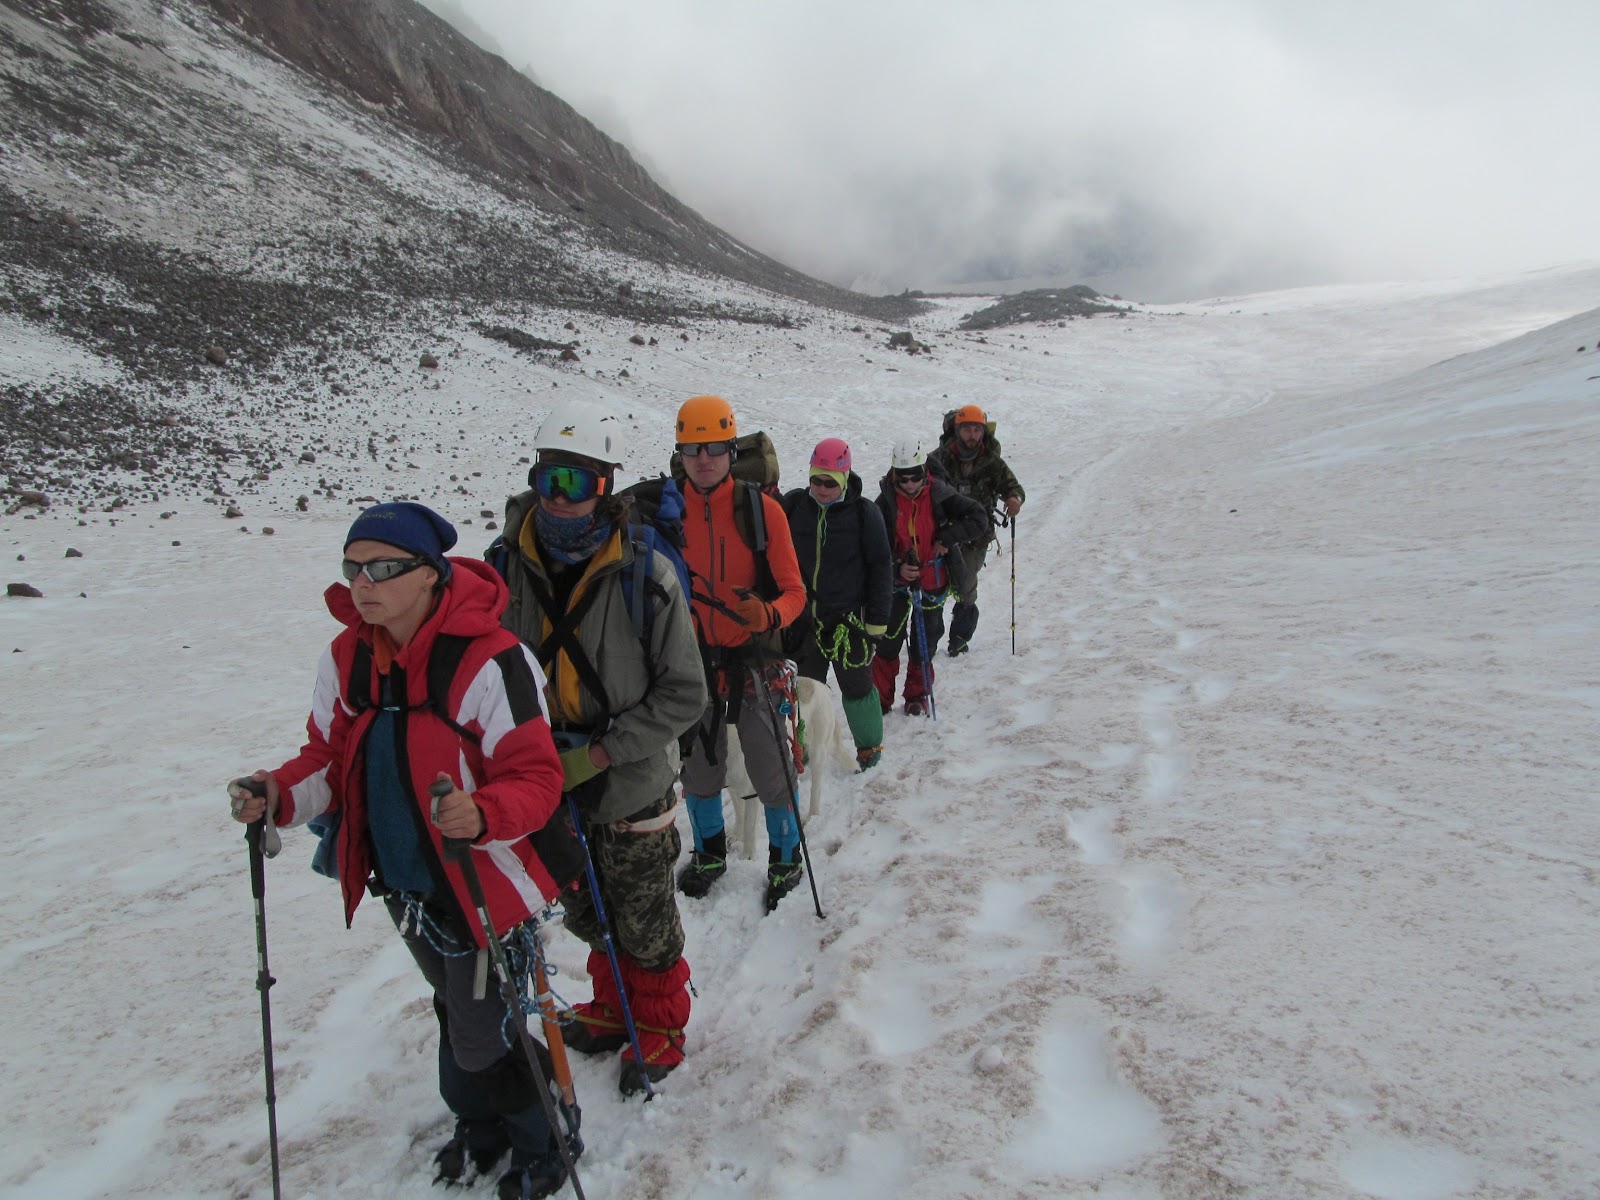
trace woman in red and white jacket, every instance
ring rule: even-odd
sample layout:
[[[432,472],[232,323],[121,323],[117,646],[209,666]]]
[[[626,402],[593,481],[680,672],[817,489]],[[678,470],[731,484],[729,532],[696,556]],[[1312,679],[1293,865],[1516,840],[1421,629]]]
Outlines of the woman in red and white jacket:
[[[485,942],[460,867],[444,858],[443,839],[468,839],[496,933],[505,937],[539,911],[559,890],[529,839],[560,811],[563,773],[543,705],[544,679],[533,656],[499,621],[508,598],[504,582],[481,561],[445,557],[457,538],[450,523],[419,503],[379,503],[361,513],[346,535],[343,569],[350,586],[332,585],[324,598],[344,627],[321,657],[304,747],[276,771],[255,771],[266,797],[234,802],[234,818],[247,823],[267,812],[276,826],[300,825],[318,816],[335,827],[337,871],[348,925],[368,885],[383,901],[432,989],[441,1029],[440,1093],[457,1118],[456,1134],[436,1157],[441,1179],[463,1179],[467,1161],[486,1172],[510,1149],[513,1166],[502,1180],[502,1193],[544,1195],[558,1188],[565,1175],[529,1064],[508,1029],[497,988],[475,999],[473,977]],[[453,788],[435,804],[429,789],[447,779]]]

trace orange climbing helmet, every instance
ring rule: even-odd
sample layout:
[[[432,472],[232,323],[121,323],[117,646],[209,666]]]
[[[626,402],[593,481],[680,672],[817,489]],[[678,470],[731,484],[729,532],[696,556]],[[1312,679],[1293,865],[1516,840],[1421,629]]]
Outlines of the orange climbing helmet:
[[[983,409],[975,404],[967,404],[956,410],[953,424],[958,427],[964,424],[977,424],[987,427],[988,419]]]
[[[676,426],[678,443],[686,444],[731,441],[737,437],[735,417],[731,404],[722,397],[714,395],[700,395],[686,400],[679,409]]]

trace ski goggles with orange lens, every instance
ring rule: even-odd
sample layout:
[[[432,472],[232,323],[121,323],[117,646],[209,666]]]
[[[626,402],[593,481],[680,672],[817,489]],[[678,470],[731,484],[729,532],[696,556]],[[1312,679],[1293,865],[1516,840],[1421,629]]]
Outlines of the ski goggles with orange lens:
[[[580,503],[604,494],[607,490],[608,477],[591,469],[564,463],[541,463],[536,465],[533,475],[534,486],[541,497],[548,499],[562,498],[573,503]]]
[[[702,443],[681,443],[676,446],[678,453],[685,458],[697,457],[703,454],[713,457],[723,457],[732,451],[734,443],[730,441],[715,441]]]

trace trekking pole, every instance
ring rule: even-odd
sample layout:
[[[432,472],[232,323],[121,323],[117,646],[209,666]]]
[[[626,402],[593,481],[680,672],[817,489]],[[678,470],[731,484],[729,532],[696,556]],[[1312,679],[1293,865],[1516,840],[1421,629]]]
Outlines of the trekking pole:
[[[609,920],[602,898],[597,876],[574,794],[567,791],[564,796],[578,840],[583,851],[586,876],[591,896],[601,928],[603,940],[610,968],[616,985],[625,1027],[644,1088],[646,1104],[656,1096],[650,1080],[622,975]]]
[[[568,1124],[569,1136],[562,1136],[558,1131],[563,1121],[550,1094],[550,1081],[539,1060],[503,948],[489,915],[480,877],[472,858],[471,839],[443,837],[444,853],[447,860],[455,863],[462,872],[497,974],[502,1001],[513,1021],[520,1045],[530,1065],[552,1134],[578,1200],[586,1200],[575,1166],[575,1159],[582,1154],[583,1144],[578,1129]],[[436,822],[438,801],[456,789],[450,780],[439,779],[430,788]]]
[[[771,691],[757,668],[751,667],[751,673],[757,687],[766,698],[766,705],[785,766],[785,774],[790,796],[790,810],[795,820],[803,862],[813,898],[815,912],[818,919],[826,919],[820,903],[815,874],[810,857],[798,804],[798,779],[793,767],[793,756],[782,733],[782,725],[771,695]]]
[[[910,591],[915,640],[921,660],[920,665],[930,719],[936,720],[936,706],[928,652],[926,628],[922,607],[922,592],[919,587]]]
[[[262,817],[246,825],[245,836],[247,842],[256,925],[258,960],[257,989],[260,993],[265,1081],[273,1194],[274,1200],[281,1200],[280,1165],[275,1105],[276,1101],[269,990],[275,982],[269,971],[264,903],[264,857],[275,857],[282,843],[264,812]],[[230,784],[229,792],[236,804],[249,796],[264,798],[268,795],[265,782],[242,778]],[[264,830],[271,831],[264,841]]]
[[[1011,615],[1011,636],[1012,644],[1011,649],[1012,655],[1016,655],[1016,517],[1012,516],[1009,521],[1010,537],[1009,563],[1010,569]]]

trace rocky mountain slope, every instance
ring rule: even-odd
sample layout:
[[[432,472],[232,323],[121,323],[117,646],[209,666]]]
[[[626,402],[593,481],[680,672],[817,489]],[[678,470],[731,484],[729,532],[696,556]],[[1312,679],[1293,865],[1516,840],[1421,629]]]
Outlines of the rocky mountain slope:
[[[567,106],[409,0],[0,0],[0,140],[0,342],[0,477],[13,491],[53,488],[97,499],[97,472],[138,472],[157,490],[167,469],[202,470],[207,459],[244,451],[209,418],[207,379],[217,370],[243,374],[266,394],[315,388],[349,391],[369,367],[389,364],[390,349],[373,331],[411,327],[442,316],[559,337],[537,314],[586,313],[653,327],[719,319],[789,324],[800,300],[888,321],[912,310],[912,298],[866,298],[809,279],[731,239],[659,188],[625,150]],[[718,280],[743,284],[737,304],[719,297]]]

